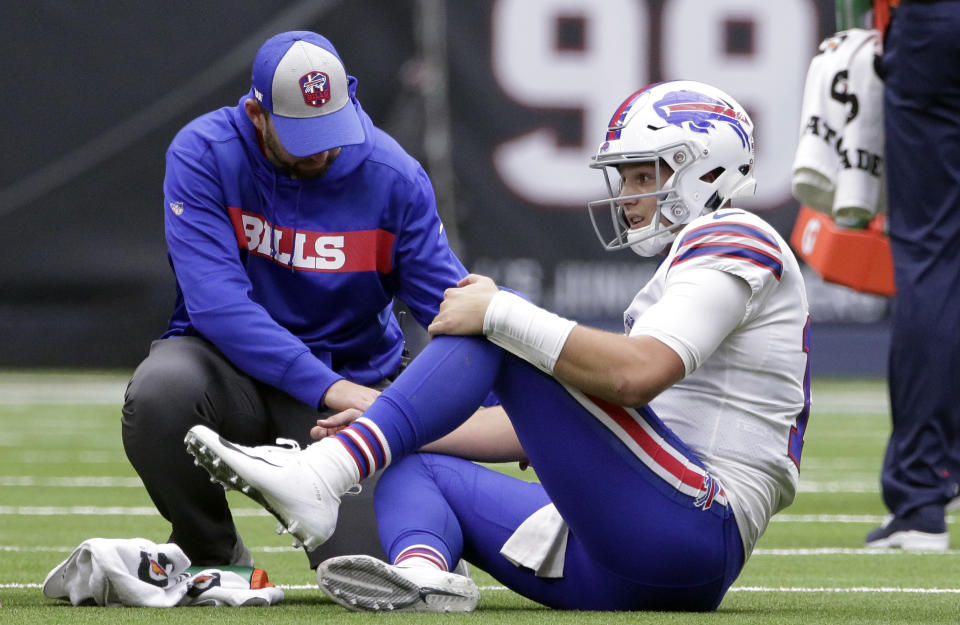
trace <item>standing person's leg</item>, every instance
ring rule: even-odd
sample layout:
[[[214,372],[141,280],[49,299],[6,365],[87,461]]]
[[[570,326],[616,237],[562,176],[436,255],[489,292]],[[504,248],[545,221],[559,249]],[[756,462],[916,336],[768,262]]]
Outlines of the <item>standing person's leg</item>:
[[[183,450],[183,438],[191,426],[202,424],[230,439],[247,444],[258,444],[270,440],[270,424],[255,382],[237,370],[209,343],[196,337],[178,337],[155,341],[147,358],[138,366],[129,383],[122,412],[122,435],[125,452],[160,513],[172,526],[170,541],[179,545],[194,565],[251,564],[252,560],[240,541],[221,486],[210,482],[209,477]]]
[[[960,370],[960,231],[960,67],[942,63],[942,58],[956,58],[960,51],[956,33],[960,25],[960,3],[902,5],[897,11],[886,39],[883,64],[886,71],[884,103],[889,201],[889,222],[897,289],[892,318],[889,381],[893,428],[884,461],[882,480],[884,501],[894,516],[892,523],[871,533],[866,539],[871,545],[945,549],[948,545],[943,509],[946,502],[956,495],[960,476],[960,387],[955,383]]]

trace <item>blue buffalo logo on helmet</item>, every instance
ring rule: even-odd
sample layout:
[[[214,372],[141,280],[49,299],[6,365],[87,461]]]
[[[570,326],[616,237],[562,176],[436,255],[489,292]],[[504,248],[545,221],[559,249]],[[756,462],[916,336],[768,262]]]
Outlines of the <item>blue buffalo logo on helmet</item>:
[[[694,132],[708,133],[717,127],[714,122],[726,124],[736,133],[744,147],[749,147],[750,136],[742,124],[749,123],[748,118],[723,101],[694,91],[682,90],[668,93],[659,101],[654,104],[654,109],[660,117],[670,124],[683,128],[685,123]]]
[[[325,104],[331,99],[330,84],[329,76],[324,72],[310,72],[301,77],[299,81],[304,100],[307,105],[319,108]]]

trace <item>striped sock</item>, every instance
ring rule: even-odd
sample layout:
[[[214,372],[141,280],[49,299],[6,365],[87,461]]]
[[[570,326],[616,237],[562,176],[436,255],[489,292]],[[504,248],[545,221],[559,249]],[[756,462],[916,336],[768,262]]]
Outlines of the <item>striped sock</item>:
[[[360,417],[348,427],[335,434],[332,438],[340,442],[352,459],[359,474],[359,480],[363,480],[377,471],[386,467],[391,461],[390,449],[385,437],[379,427],[372,421],[365,417]]]
[[[408,567],[421,567],[438,569],[445,572],[449,572],[449,566],[444,556],[437,550],[427,545],[421,544],[416,544],[403,549],[394,560],[395,566]]]

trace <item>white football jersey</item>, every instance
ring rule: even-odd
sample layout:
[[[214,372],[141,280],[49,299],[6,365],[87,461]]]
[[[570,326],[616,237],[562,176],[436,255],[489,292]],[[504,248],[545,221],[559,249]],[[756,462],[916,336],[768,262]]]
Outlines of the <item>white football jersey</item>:
[[[772,516],[793,501],[798,481],[800,455],[809,409],[808,345],[808,304],[799,266],[787,244],[771,226],[757,216],[738,209],[724,209],[700,217],[682,229],[650,282],[639,292],[624,315],[627,335],[654,335],[679,353],[687,368],[687,376],[649,403],[654,412],[695,452],[724,489],[734,511],[747,557]],[[696,346],[715,322],[709,309],[664,311],[663,306],[650,310],[663,296],[671,282],[690,269],[712,269],[736,276],[749,286],[750,294],[742,320],[725,320],[726,327],[718,329],[713,353],[701,353],[683,346]],[[718,281],[742,289],[741,283]],[[662,319],[682,319],[665,325]]]

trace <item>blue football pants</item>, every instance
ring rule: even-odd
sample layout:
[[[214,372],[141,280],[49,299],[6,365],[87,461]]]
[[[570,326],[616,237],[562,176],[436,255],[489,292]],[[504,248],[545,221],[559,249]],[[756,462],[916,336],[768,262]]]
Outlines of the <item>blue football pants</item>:
[[[410,545],[428,545],[442,554],[452,566],[461,557],[485,570],[509,588],[530,599],[555,608],[605,610],[714,610],[743,565],[743,548],[733,514],[696,455],[646,407],[632,413],[627,429],[641,421],[656,441],[642,453],[624,439],[624,430],[600,420],[553,378],[479,337],[436,337],[366,414],[384,432],[394,460],[381,477],[374,500],[381,540],[391,559]],[[447,433],[464,421],[492,387],[508,412],[540,483],[525,482],[458,458],[415,453],[420,446]],[[530,514],[552,501],[570,528],[562,579],[540,578],[530,569],[513,565],[499,553],[501,546]],[[694,495],[661,476],[666,465],[676,465],[676,454],[700,475],[703,492]]]

